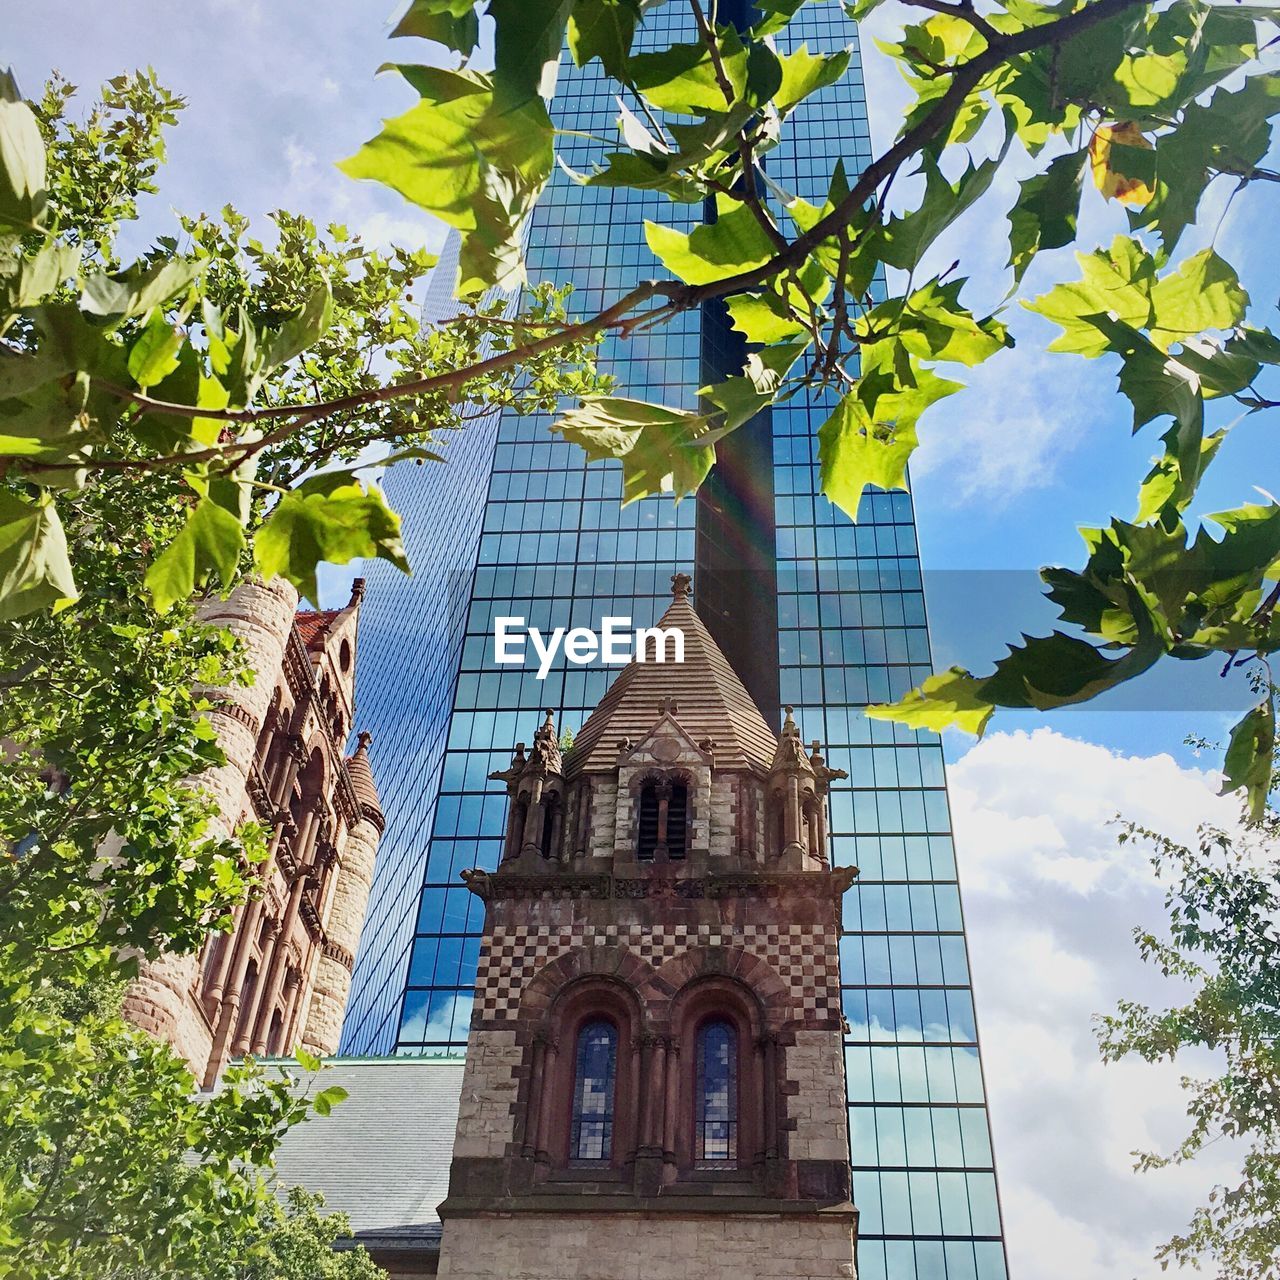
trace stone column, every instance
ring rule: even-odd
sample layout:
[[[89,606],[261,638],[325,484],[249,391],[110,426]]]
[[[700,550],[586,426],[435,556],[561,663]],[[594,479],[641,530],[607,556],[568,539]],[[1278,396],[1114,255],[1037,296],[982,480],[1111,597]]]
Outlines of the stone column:
[[[679,1110],[680,1041],[672,1037],[667,1043],[665,1058],[665,1080],[663,1114],[663,1136],[662,1140],[664,1167],[664,1182],[675,1181],[678,1140]]]
[[[269,954],[265,959],[265,971],[255,994],[255,1009],[245,1011],[241,1032],[237,1038],[235,1052],[240,1055],[249,1052],[259,1056],[265,1050],[272,1015],[281,990],[288,951],[288,941],[297,918],[302,897],[312,878],[313,866],[309,863],[298,867],[291,885],[288,901],[279,926],[272,941]]]
[[[532,1048],[530,1077],[521,1153],[527,1159],[534,1159],[537,1155],[543,1084],[546,1065],[547,1036],[540,1032],[534,1036]]]
[[[280,1050],[282,1054],[290,1054],[296,1041],[296,1023],[298,1018],[301,992],[303,985],[301,975],[297,970],[289,970],[286,974],[284,984],[288,994],[286,1008],[283,1021],[283,1032]]]
[[[536,1142],[536,1160],[546,1164],[550,1159],[550,1148],[554,1135],[554,1084],[558,1054],[558,1044],[554,1037],[547,1037],[544,1062],[538,1107],[538,1126]]]
[[[294,848],[294,874],[285,908],[277,931],[260,970],[261,978],[254,994],[253,1007],[244,1010],[235,1044],[235,1053],[241,1055],[250,1051],[260,1053],[267,1036],[272,1006],[278,996],[288,941],[297,918],[303,894],[313,877],[315,869],[314,852],[319,842],[322,824],[329,808],[323,796],[315,796],[309,805],[301,834]]]

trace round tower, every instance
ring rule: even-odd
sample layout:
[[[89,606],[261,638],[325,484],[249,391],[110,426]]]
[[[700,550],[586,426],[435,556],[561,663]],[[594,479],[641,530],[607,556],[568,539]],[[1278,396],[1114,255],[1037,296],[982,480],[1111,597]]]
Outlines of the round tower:
[[[344,761],[357,804],[357,814],[348,829],[339,857],[336,881],[327,916],[323,923],[324,939],[319,949],[311,997],[301,1041],[306,1049],[324,1056],[337,1050],[356,955],[373,878],[377,848],[385,824],[368,755],[371,734],[361,732],[356,752]]]

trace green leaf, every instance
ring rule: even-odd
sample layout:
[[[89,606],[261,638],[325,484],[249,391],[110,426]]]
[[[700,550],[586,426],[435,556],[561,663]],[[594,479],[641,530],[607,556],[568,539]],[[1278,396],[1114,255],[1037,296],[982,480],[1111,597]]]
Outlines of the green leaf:
[[[620,397],[595,396],[582,399],[578,407],[563,414],[551,429],[583,447],[592,460],[615,459],[622,463],[624,504],[659,493],[672,493],[677,501],[686,494],[695,492],[715,462],[714,448],[698,439],[708,431],[710,416]]]
[[[63,528],[52,497],[47,493],[31,500],[10,492],[0,491],[0,620],[10,620],[50,607],[57,608],[76,599],[79,594],[73,575]]]
[[[1093,643],[1056,630],[1048,637],[1023,637],[1024,645],[1011,647],[1008,656],[998,661],[993,675],[982,682],[981,695],[1000,706],[1032,708],[1044,711],[1089,700],[1148,669],[1164,651],[1162,646],[1151,638],[1135,646],[1121,658],[1108,659]]]
[[[1224,761],[1224,780],[1220,794],[1225,795],[1238,790],[1244,790],[1248,803],[1250,822],[1257,822],[1263,817],[1272,782],[1273,755],[1276,735],[1276,717],[1273,696],[1269,697],[1246,713],[1232,729]]]
[[[1009,143],[1007,138],[1000,155],[975,166],[971,162],[954,186],[945,178],[932,155],[927,152],[921,153],[921,165],[926,181],[924,196],[915,209],[904,215],[891,217],[881,230],[881,256],[887,264],[908,271],[914,270],[937,237],[974,203],[990,187]]]
[[[321,561],[344,564],[357,557],[386,559],[406,573],[410,572],[401,540],[399,516],[388,508],[379,488],[367,486],[343,471],[316,476],[282,496],[255,537],[255,555],[259,571],[266,577],[283,576],[314,602],[319,599],[315,568]]]
[[[284,323],[269,349],[266,360],[268,367],[277,368],[313,346],[329,329],[333,316],[333,303],[331,290],[327,281],[312,291],[302,309]]]
[[[0,264],[0,315],[14,312],[41,302],[64,282],[75,275],[80,261],[80,247],[47,240],[32,256],[21,256],[15,253],[8,263]]]
[[[178,368],[180,352],[185,340],[182,330],[167,321],[161,309],[157,308],[151,312],[129,351],[128,370],[135,383],[143,389],[154,386]]]
[[[333,1107],[345,1100],[349,1095],[343,1087],[334,1085],[324,1089],[315,1095],[312,1106],[316,1113],[323,1117],[328,1116],[331,1112]]]
[[[295,1051],[295,1059],[304,1070],[310,1072],[320,1071],[321,1065],[321,1059],[300,1045]]]
[[[99,273],[86,277],[83,283],[81,306],[84,313],[117,321],[141,316],[183,294],[203,273],[207,264],[200,261],[175,260],[145,266],[140,264],[120,273]]]
[[[524,279],[519,250],[520,227],[551,174],[554,163],[553,130],[543,103],[535,98],[512,110],[495,108],[492,82],[485,76],[433,67],[400,67],[423,100],[403,115],[385,122],[384,130],[338,167],[349,176],[382,182],[462,232],[459,291],[470,295],[493,285],[512,288]]]
[[[1066,246],[1074,241],[1087,154],[1087,148],[1056,157],[1043,173],[1021,182],[1019,199],[1009,213],[1010,231],[1010,265],[1013,269],[1015,287],[1020,281],[1037,252]]]
[[[435,41],[463,54],[469,54],[479,42],[479,23],[474,0],[414,0],[392,32],[392,37],[417,37]]]
[[[34,113],[22,98],[12,74],[0,71],[0,223],[27,229],[43,222],[47,200],[46,183],[46,153]]]
[[[863,490],[870,484],[885,490],[906,489],[906,463],[919,442],[914,423],[898,426],[877,426],[866,406],[856,393],[847,394],[819,430],[819,458],[823,494],[856,521]]]
[[[1080,282],[1057,285],[1048,292],[1022,304],[1029,310],[1045,316],[1063,329],[1064,333],[1049,345],[1049,350],[1071,352],[1090,357],[1099,355],[1108,349],[1108,339],[1094,322],[1094,317],[1109,315],[1136,329],[1146,328],[1151,318],[1151,294],[1155,279],[1155,262],[1138,241],[1126,236],[1117,236],[1109,250],[1097,249],[1088,254],[1075,254],[1083,274]]]
[[[698,226],[688,234],[649,221],[645,221],[645,235],[649,247],[673,275],[689,284],[701,284],[728,278],[768,262],[774,252],[772,242],[747,205],[718,194],[716,201],[716,222]]]
[[[918,443],[916,426],[923,411],[936,401],[961,389],[961,384],[942,378],[922,367],[900,341],[891,338],[861,347],[859,381],[819,430],[819,456],[823,493],[856,521],[862,491],[868,483],[883,489],[906,489],[906,462]]]
[[[617,79],[627,78],[627,60],[640,14],[638,0],[575,0],[568,22],[568,45],[577,67],[584,67],[594,58],[599,58],[606,74]]]
[[[773,98],[775,106],[784,115],[810,95],[836,82],[843,77],[850,63],[851,48],[828,54],[810,54],[806,44],[802,44],[794,52],[779,56],[782,72],[781,84]]]
[[[901,303],[901,313],[897,320],[898,336],[904,348],[917,356],[938,360],[958,362],[971,367],[983,362],[998,351],[1013,344],[1005,326],[991,317],[979,322],[959,301],[958,294],[966,282],[961,278],[944,284],[935,279],[913,293]],[[891,311],[897,300],[892,300],[874,311],[869,319],[873,325],[881,311]]]
[[[216,572],[223,586],[228,588],[234,582],[245,541],[244,529],[239,520],[210,498],[202,496],[188,514],[183,527],[173,541],[153,562],[147,572],[145,581],[157,611],[163,613],[174,605],[190,598],[198,585],[206,581],[210,573]]]
[[[761,40],[767,36],[777,34],[784,29],[798,10],[802,7],[806,0],[755,0],[754,9],[761,17],[751,29],[752,39]]]
[[[629,59],[629,69],[634,87],[653,105],[663,110],[684,114],[701,114],[726,111],[742,96],[746,88],[748,73],[748,55],[736,32],[723,26],[717,33],[721,63],[733,95],[731,101],[726,99],[708,49],[700,42],[672,45],[661,52],[634,54]]]
[[[493,76],[495,103],[500,110],[519,108],[536,98],[549,98],[554,95],[560,54],[565,41],[566,26],[574,0],[490,0],[489,14],[495,23],[495,64]]]
[[[954,666],[945,671],[931,676],[896,703],[868,705],[864,712],[869,718],[895,721],[913,729],[937,732],[953,727],[981,736],[995,709],[993,704],[981,696],[981,682],[962,668]]]
[[[1161,278],[1152,286],[1150,298],[1152,311],[1150,326],[1153,342],[1165,350],[1175,341],[1213,329],[1231,329],[1243,319],[1249,303],[1249,296],[1241,285],[1234,269],[1210,247],[1184,261],[1176,272]]]
[[[44,458],[51,462],[65,462],[84,456],[79,451],[100,436],[86,411],[90,388],[90,377],[81,373],[70,377],[61,377],[43,383],[20,396],[0,398],[0,457]],[[40,483],[55,485],[54,478],[45,478]],[[70,479],[75,473],[68,470],[65,474]]]
[[[735,328],[744,334],[748,342],[767,344],[788,340],[806,332],[806,326],[792,316],[784,303],[774,295],[765,293],[741,293],[726,298],[726,304]]]
[[[717,439],[740,426],[773,403],[787,373],[808,345],[806,340],[772,347],[748,355],[743,373],[711,386],[701,388],[699,394],[720,409],[724,415],[723,426],[716,434]]]
[[[1269,148],[1271,132],[1268,120],[1280,110],[1280,79],[1272,75],[1259,75],[1247,80],[1243,88],[1232,94],[1220,88],[1207,105],[1192,101],[1175,131],[1156,137],[1155,194],[1145,207],[1130,213],[1130,222],[1135,228],[1152,227],[1159,235],[1165,255],[1171,254],[1186,227],[1196,220],[1199,202],[1213,172],[1247,175],[1262,161]]]

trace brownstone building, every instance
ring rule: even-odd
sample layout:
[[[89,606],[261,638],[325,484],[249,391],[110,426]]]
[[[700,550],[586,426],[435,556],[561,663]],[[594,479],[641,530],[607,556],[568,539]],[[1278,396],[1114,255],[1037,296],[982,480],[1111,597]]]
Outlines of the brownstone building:
[[[685,632],[684,663],[635,662],[621,672],[572,745],[562,754],[551,715],[500,775],[511,799],[505,854],[496,873],[471,872],[466,883],[486,904],[486,919],[443,1225],[439,1273],[453,1280],[557,1280],[566,1275],[601,1280],[698,1275],[805,1278],[853,1276],[856,1215],[850,1196],[838,967],[839,903],[855,872],[828,866],[825,808],[830,771],[816,742],[807,750],[789,713],[780,739],[772,732],[689,603],[689,577],[676,575],[673,602],[659,625]]]
[[[335,1052],[384,821],[367,755],[367,734],[350,757],[342,749],[352,727],[357,632],[363,580],[357,579],[348,606],[332,611],[297,611],[298,594],[284,581],[247,582],[201,611],[204,620],[231,630],[242,642],[255,679],[250,685],[217,689],[210,715],[227,762],[198,781],[214,798],[225,831],[254,818],[269,831],[269,856],[260,873],[261,891],[237,911],[232,932],[211,935],[200,956],[167,957],[146,965],[126,996],[125,1012],[136,1024],[174,1044],[207,1089],[232,1057],[289,1053],[299,1044],[320,1055]]]

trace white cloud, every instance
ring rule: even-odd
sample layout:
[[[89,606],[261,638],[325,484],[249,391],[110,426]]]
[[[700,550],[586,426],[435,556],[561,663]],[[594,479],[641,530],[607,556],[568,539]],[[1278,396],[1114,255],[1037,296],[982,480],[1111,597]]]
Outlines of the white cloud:
[[[1194,1064],[1100,1063],[1091,1025],[1093,1015],[1110,1011],[1122,996],[1163,1004],[1178,997],[1138,960],[1130,933],[1134,925],[1158,926],[1163,919],[1162,892],[1140,845],[1118,845],[1111,820],[1117,812],[1185,840],[1204,819],[1230,823],[1236,814],[1234,802],[1217,798],[1217,774],[1181,767],[1169,755],[1127,756],[1047,730],[996,734],[973,747],[951,770],[951,794],[1011,1271],[1018,1280],[1152,1280],[1160,1274],[1153,1250],[1186,1223],[1210,1186],[1233,1175],[1231,1152],[1217,1148],[1190,1167],[1140,1174],[1132,1171],[1133,1150],[1171,1148],[1186,1131],[1185,1102],[1178,1081]]]
[[[921,443],[911,463],[915,479],[929,479],[929,498],[955,508],[975,501],[1004,503],[1053,484],[1059,464],[1068,453],[1084,444],[1089,433],[1088,399],[1079,395],[1081,378],[1099,370],[1081,370],[1064,356],[1044,355],[1032,345],[1000,353],[980,367],[959,373],[965,389],[932,409],[921,422]],[[1105,397],[1114,393],[1108,369],[1101,391]],[[946,476],[946,485],[933,478]]]

